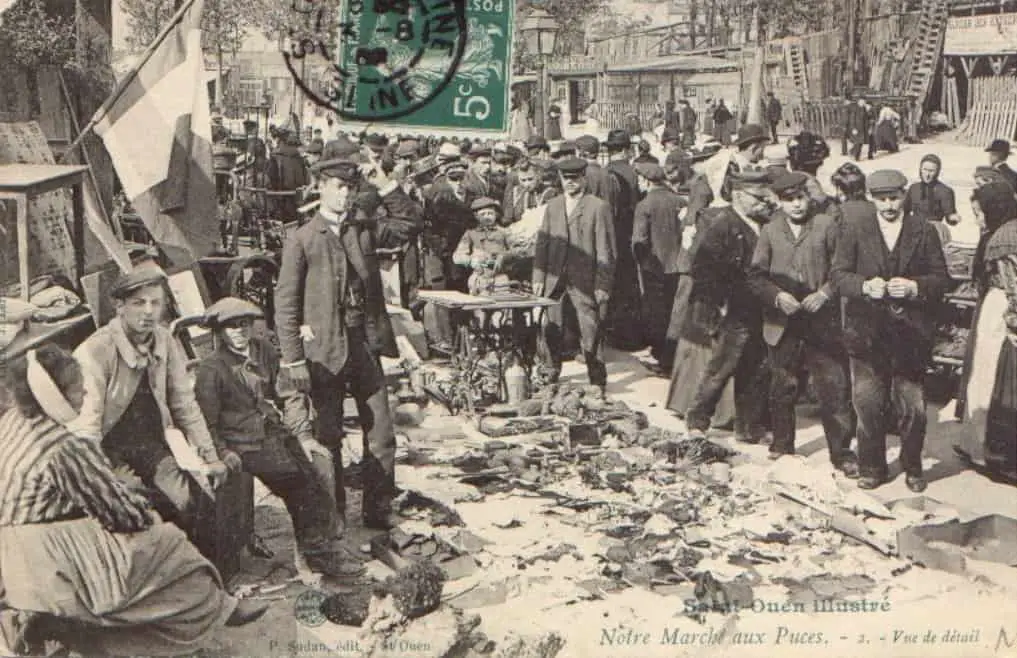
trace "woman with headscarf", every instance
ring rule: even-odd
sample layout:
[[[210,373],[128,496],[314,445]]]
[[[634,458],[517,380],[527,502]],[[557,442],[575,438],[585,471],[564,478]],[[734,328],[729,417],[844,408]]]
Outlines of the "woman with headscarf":
[[[965,428],[955,449],[974,465],[985,469],[990,474],[1017,485],[1017,200],[1007,182],[994,182],[976,189],[972,198],[972,206],[985,231],[977,247],[972,276],[979,288],[980,298],[969,339],[961,391]]]
[[[261,616],[268,606],[254,601],[238,601],[226,592],[217,569],[202,556],[177,526],[161,521],[142,496],[118,479],[96,441],[72,435],[67,428],[79,415],[84,395],[82,371],[72,355],[54,345],[45,345],[7,364],[4,407],[0,422],[0,605],[0,639],[9,651],[27,655],[38,652],[45,640],[56,640],[86,655],[176,655],[193,651],[223,626],[245,625]]]

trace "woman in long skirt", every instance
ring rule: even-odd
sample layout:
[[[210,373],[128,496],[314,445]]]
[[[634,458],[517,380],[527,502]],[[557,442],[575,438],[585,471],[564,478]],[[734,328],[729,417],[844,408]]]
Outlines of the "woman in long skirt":
[[[0,654],[36,654],[44,641],[54,639],[87,655],[176,655],[194,651],[222,626],[235,626],[251,622],[263,614],[267,605],[252,601],[239,601],[225,592],[220,575],[175,525],[162,522],[148,507],[148,500],[121,482],[94,441],[73,436],[65,427],[77,417],[83,397],[82,372],[71,354],[48,344],[9,364],[5,385],[13,404],[0,417],[0,603]]]
[[[1017,484],[1017,204],[1007,183],[995,183],[977,189],[972,200],[977,215],[984,219],[988,238],[979,244],[974,273],[983,292],[976,312],[973,329],[969,335],[970,347],[963,380],[964,416],[965,426],[956,449],[973,464],[1004,480]],[[999,218],[1009,218],[1001,223]]]

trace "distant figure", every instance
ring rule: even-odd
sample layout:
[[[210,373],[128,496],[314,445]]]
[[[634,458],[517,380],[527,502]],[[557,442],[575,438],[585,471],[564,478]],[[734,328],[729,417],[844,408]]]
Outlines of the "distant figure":
[[[720,99],[716,108],[713,113],[714,127],[713,135],[716,141],[720,142],[724,146],[731,146],[731,131],[730,122],[734,117],[725,104],[723,99]]]
[[[898,132],[901,125],[901,115],[889,106],[884,105],[879,112],[873,133],[870,148],[870,159],[876,151],[885,150],[895,154],[899,151]]]
[[[548,110],[548,124],[545,136],[548,141],[556,141],[562,139],[561,120],[562,112],[560,106],[556,104],[551,104]]]
[[[766,95],[767,97],[765,108],[765,118],[770,130],[772,142],[778,142],[777,128],[782,118],[782,108],[781,104],[772,91],[768,91]]]

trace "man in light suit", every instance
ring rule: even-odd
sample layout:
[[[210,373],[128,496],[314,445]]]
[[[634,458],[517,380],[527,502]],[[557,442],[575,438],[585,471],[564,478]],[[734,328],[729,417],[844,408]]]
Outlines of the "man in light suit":
[[[556,380],[561,370],[564,312],[574,311],[578,321],[582,347],[590,383],[604,389],[608,380],[603,354],[603,338],[601,330],[614,281],[616,257],[616,243],[611,211],[607,203],[586,191],[585,174],[588,165],[583,159],[571,158],[558,163],[559,174],[564,192],[550,201],[536,239],[533,279],[534,294],[562,301],[560,305],[548,309],[544,325],[544,359],[551,378]]]
[[[850,380],[841,335],[839,301],[830,278],[831,263],[836,247],[839,226],[833,217],[816,212],[806,188],[809,178],[804,172],[786,172],[778,177],[771,186],[780,203],[780,208],[769,223],[762,227],[753,258],[749,278],[750,287],[763,305],[763,338],[767,345],[771,368],[770,409],[774,438],[770,448],[771,460],[795,452],[795,407],[799,383],[806,372],[810,375],[818,397],[831,463],[849,477],[858,477],[857,459],[849,449],[854,423],[850,397]]]
[[[318,213],[286,242],[275,295],[277,328],[281,351],[281,373],[295,389],[309,393],[318,416],[315,431],[317,440],[333,452],[336,497],[340,515],[346,510],[341,457],[343,399],[348,386],[356,402],[363,433],[364,495],[363,518],[366,527],[381,529],[388,527],[391,499],[395,495],[394,468],[395,440],[385,381],[378,355],[397,356],[392,330],[386,311],[375,244],[376,215],[383,205],[388,215],[399,216],[411,211],[413,204],[394,180],[389,181],[379,167],[365,165],[356,145],[344,139],[326,145],[324,158],[316,165],[322,201]],[[364,180],[364,167],[378,186]]]
[[[832,280],[840,296],[847,299],[844,305],[844,339],[850,358],[853,403],[858,417],[859,488],[874,489],[889,480],[885,440],[893,418],[902,441],[900,460],[908,488],[917,494],[926,489],[922,461],[927,419],[923,380],[930,361],[936,326],[935,309],[950,282],[939,237],[933,226],[914,215],[906,216],[903,211],[907,178],[897,170],[881,170],[868,175],[867,186],[875,206],[857,205],[854,212],[845,213],[832,268]]]

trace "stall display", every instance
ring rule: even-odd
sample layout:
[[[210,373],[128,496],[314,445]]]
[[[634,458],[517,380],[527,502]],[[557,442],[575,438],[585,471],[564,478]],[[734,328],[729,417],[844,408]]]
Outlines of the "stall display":
[[[946,294],[937,329],[937,335],[932,357],[932,372],[950,377],[956,377],[960,375],[963,366],[968,337],[978,299],[977,287],[971,276],[975,250],[972,246],[949,243],[945,249],[948,271],[954,283],[953,288]]]

